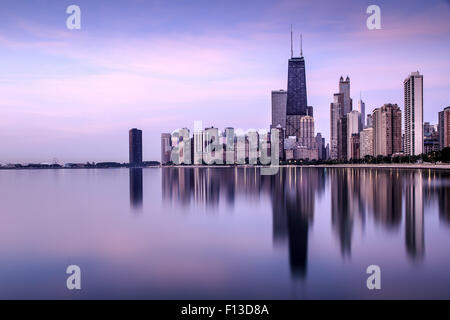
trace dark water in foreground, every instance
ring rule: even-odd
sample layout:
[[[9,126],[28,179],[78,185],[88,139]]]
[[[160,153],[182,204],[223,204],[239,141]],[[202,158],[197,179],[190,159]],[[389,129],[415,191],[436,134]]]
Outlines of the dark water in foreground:
[[[150,169],[0,171],[0,298],[84,298],[213,299],[230,298],[234,299],[373,298],[450,298],[450,172],[426,170],[316,168],[284,168],[277,176],[261,176],[255,168]],[[80,266],[82,274],[82,290],[69,292],[66,287],[66,267],[72,264]],[[366,286],[366,267],[373,264],[381,266],[381,290],[369,291]]]

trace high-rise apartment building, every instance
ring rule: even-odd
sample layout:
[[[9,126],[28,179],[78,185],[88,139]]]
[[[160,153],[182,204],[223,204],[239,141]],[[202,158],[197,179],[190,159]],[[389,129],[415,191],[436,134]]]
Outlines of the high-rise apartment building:
[[[439,141],[440,149],[442,149],[446,147],[450,147],[450,105],[443,110],[443,111],[439,112],[439,122],[438,126],[439,136]]]
[[[360,138],[359,134],[352,134],[350,141],[349,148],[349,159],[359,159],[360,157]]]
[[[373,129],[372,127],[368,127],[360,132],[360,157],[363,158],[366,156],[372,156],[374,155],[373,144]]]
[[[161,164],[166,164],[170,162],[171,160],[171,154],[172,138],[170,133],[162,133],[161,136]]]
[[[373,121],[372,114],[368,114],[367,117],[366,123],[366,127],[372,127],[373,123]]]
[[[418,155],[424,152],[423,116],[423,76],[416,72],[412,72],[408,78],[404,80],[404,89],[405,135],[405,154],[410,155]]]
[[[305,116],[300,119],[300,133],[298,141],[300,145],[309,148],[307,149],[311,149],[315,148],[314,124],[314,118],[311,116]]]
[[[325,140],[326,139],[322,137],[321,133],[317,133],[316,137],[315,139],[318,152],[318,159],[321,160],[325,160],[326,158]]]
[[[143,165],[142,164],[142,131],[135,128],[129,130],[129,162],[130,166],[134,166],[134,167]]]
[[[274,90],[276,91],[272,91],[271,95],[272,111],[272,117],[271,128],[276,128],[279,124],[282,128],[286,128],[286,111],[287,95],[287,91],[283,90]]]
[[[401,119],[401,111],[397,104],[386,104],[379,108],[376,108],[373,112],[373,126],[374,156],[382,155],[383,156],[389,156],[401,152],[402,148]]]

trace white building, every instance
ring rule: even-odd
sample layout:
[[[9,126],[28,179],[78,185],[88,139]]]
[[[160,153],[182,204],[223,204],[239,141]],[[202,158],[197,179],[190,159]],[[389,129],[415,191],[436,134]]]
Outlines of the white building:
[[[416,72],[412,72],[408,78],[404,80],[404,114],[405,112],[404,124],[405,132],[404,151],[406,155],[418,155],[424,152],[424,145],[423,141],[424,137],[423,130],[423,76]]]

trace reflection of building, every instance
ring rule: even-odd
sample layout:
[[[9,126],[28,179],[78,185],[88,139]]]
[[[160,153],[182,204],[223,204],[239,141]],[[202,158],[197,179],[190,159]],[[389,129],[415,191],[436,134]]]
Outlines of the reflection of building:
[[[135,128],[134,128],[129,131],[129,160],[130,166],[141,166],[142,164],[142,131]]]
[[[344,256],[350,255],[351,251],[351,241],[353,229],[353,214],[350,209],[350,197],[353,196],[350,192],[349,181],[345,169],[333,169],[330,170],[330,181],[333,192],[331,194],[331,215],[332,227],[339,239],[341,254]]]
[[[284,90],[279,90],[275,91],[272,91],[272,119],[271,128],[276,128],[279,124],[282,128],[286,128],[286,110],[287,96],[287,92]]]
[[[418,73],[420,72],[412,72],[408,78],[404,80],[404,96],[405,130],[405,149],[404,151],[406,155],[420,155],[423,151],[423,137],[424,139],[423,130],[423,76]]]
[[[405,191],[405,237],[407,252],[414,259],[419,259],[423,258],[425,248],[424,245],[424,212],[423,195],[422,178],[420,170],[414,172],[408,173],[405,185],[406,190]]]
[[[385,170],[381,169],[376,171],[373,184],[375,189],[373,189],[374,203],[373,212],[375,221],[379,222],[387,228],[397,228],[400,226],[402,214],[402,202],[398,200],[402,198],[402,180],[399,174],[393,170]]]
[[[405,223],[405,249],[412,258],[419,259],[424,256],[424,212],[425,204],[431,208],[439,207],[440,222],[450,226],[450,172],[436,170],[416,171],[395,169],[343,168],[282,167],[276,175],[262,177],[258,168],[231,167],[215,168],[202,167],[188,168],[165,167],[161,170],[162,178],[162,195],[164,205],[176,204],[181,206],[210,207],[222,207],[218,210],[205,210],[222,214],[239,199],[246,202],[244,209],[253,203],[262,203],[269,197],[272,208],[272,239],[275,250],[281,247],[288,249],[290,269],[292,277],[304,278],[307,274],[310,228],[315,219],[316,210],[323,210],[324,215],[331,213],[331,230],[343,258],[350,256],[359,236],[352,237],[364,231],[366,223],[373,222],[384,231],[400,233]],[[329,204],[323,207],[323,200],[328,198],[328,194],[331,198]],[[132,199],[132,178],[130,170],[130,199]],[[324,193],[326,183],[330,186],[329,192]],[[314,230],[328,230],[320,226]],[[432,199],[433,203],[424,203]],[[194,210],[184,210],[189,213]]]
[[[130,168],[129,171],[129,185],[130,199],[130,203],[132,208],[139,208],[142,206],[143,202],[143,169],[141,168]]]
[[[382,155],[383,156],[389,156],[396,153],[400,153],[402,149],[401,120],[401,112],[399,108],[396,104],[386,104],[379,108],[376,108],[373,112],[373,129],[374,151],[374,156]]]

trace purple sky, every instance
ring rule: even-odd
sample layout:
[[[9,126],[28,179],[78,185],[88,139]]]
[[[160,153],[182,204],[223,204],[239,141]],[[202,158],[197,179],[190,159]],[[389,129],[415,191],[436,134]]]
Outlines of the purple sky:
[[[306,62],[308,101],[315,109],[316,132],[322,132],[328,141],[329,133],[329,105],[338,89],[338,77],[349,75],[351,80],[351,94],[356,108],[360,90],[368,112],[385,103],[397,103],[403,110],[403,79],[418,69],[424,76],[424,104],[425,120],[437,124],[437,113],[450,103],[450,1],[290,1],[198,1],[194,0],[136,1],[31,1],[19,0],[0,3],[0,162],[51,162],[56,158],[59,162],[112,161],[128,161],[128,128],[137,127],[143,130],[145,160],[160,160],[160,132],[169,132],[179,127],[193,128],[194,120],[202,120],[205,126],[232,127],[244,129],[270,127],[270,92],[274,89],[286,89],[290,23],[295,27],[295,51],[299,51],[299,32],[303,33],[303,49]],[[82,12],[82,29],[71,31],[66,28],[66,7],[71,4],[80,5]],[[366,7],[374,3],[381,7],[381,30],[367,30],[366,25]]]

